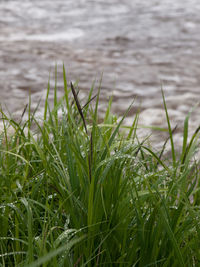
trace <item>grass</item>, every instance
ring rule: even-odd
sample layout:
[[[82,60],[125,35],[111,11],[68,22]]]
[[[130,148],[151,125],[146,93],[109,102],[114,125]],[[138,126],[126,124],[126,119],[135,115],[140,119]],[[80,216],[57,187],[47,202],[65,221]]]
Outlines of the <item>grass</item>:
[[[171,159],[164,159],[163,154],[165,147],[164,143],[162,151],[158,152],[147,146],[145,140],[141,143],[137,136],[138,113],[136,114],[131,127],[123,129],[123,121],[131,106],[119,122],[111,112],[112,98],[109,102],[103,121],[99,124],[98,108],[100,88],[97,95],[93,97],[93,86],[84,103],[80,103],[75,83],[68,86],[63,66],[64,90],[65,94],[62,100],[57,100],[57,87],[55,82],[54,95],[54,108],[50,110],[48,102],[50,83],[48,85],[47,94],[42,122],[36,118],[35,112],[31,113],[31,98],[28,109],[28,119],[18,122],[8,117],[1,111],[4,128],[1,134],[0,159],[0,266],[25,266],[29,267],[44,266],[135,266],[139,267],[156,266],[200,266],[200,219],[199,162],[194,158],[199,146],[199,127],[195,132],[192,138],[188,141],[188,130],[189,114],[185,119],[182,151],[179,155],[176,150],[164,95],[163,100],[172,152]],[[11,126],[14,130],[12,135],[8,134]],[[62,111],[62,116],[57,115]]]

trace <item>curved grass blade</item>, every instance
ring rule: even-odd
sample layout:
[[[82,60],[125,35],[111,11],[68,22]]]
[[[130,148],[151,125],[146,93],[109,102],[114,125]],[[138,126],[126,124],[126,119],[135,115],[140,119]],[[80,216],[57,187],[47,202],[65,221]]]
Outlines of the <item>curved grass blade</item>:
[[[169,117],[167,108],[165,98],[163,89],[161,88],[162,95],[164,107],[167,121],[169,133],[171,145],[172,156],[173,164],[174,169],[176,165],[176,156],[174,144],[173,137],[173,131],[172,131]]]

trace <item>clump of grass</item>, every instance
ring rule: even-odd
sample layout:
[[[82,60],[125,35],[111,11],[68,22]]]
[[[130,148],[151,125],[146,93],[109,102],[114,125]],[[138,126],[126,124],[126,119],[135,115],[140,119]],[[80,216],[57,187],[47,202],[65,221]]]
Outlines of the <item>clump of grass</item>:
[[[123,121],[131,106],[119,122],[111,112],[112,99],[109,101],[103,122],[99,124],[98,109],[100,89],[97,95],[93,97],[93,87],[84,103],[80,103],[75,85],[71,83],[68,88],[64,66],[63,68],[64,90],[65,94],[62,100],[58,101],[56,83],[54,90],[54,108],[50,110],[48,102],[50,83],[48,86],[43,119],[42,123],[36,119],[34,111],[31,115],[29,104],[29,116],[27,121],[16,122],[1,112],[4,129],[1,134],[0,155],[0,265],[5,266],[113,266],[198,266],[200,262],[199,240],[200,236],[199,220],[200,216],[199,167],[193,156],[198,148],[199,127],[188,142],[188,125],[189,115],[185,120],[182,152],[180,156],[177,155],[164,96],[163,98],[172,150],[172,161],[162,159],[163,150],[159,153],[154,151],[137,138],[137,129],[138,113],[134,119],[132,125],[125,134],[122,130]],[[15,130],[12,136],[7,136],[8,126]],[[57,115],[61,109],[62,116]]]

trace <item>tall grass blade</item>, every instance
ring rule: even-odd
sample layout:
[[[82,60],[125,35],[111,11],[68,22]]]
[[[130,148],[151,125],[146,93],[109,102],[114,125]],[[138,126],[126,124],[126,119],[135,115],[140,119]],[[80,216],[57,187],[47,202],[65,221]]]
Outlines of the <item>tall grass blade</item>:
[[[169,117],[167,108],[165,98],[163,89],[161,89],[163,101],[165,111],[168,127],[169,133],[171,145],[171,149],[173,164],[174,169],[176,166],[176,156],[174,144],[173,137],[173,133],[171,127],[171,125]]]

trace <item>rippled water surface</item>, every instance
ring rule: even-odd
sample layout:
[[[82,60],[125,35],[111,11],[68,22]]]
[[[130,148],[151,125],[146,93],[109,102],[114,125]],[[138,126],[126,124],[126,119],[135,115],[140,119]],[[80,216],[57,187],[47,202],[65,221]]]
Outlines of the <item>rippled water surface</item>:
[[[26,103],[29,90],[31,90],[33,105],[37,103],[38,99],[45,94],[49,73],[53,74],[56,61],[58,65],[60,95],[62,95],[62,65],[64,61],[69,80],[79,79],[79,85],[83,97],[88,91],[94,79],[98,80],[103,72],[102,95],[103,103],[111,93],[114,97],[114,111],[121,113],[125,110],[132,99],[137,96],[133,111],[130,115],[130,120],[136,110],[141,107],[141,124],[162,126],[166,126],[160,89],[162,83],[165,93],[173,127],[178,124],[176,139],[180,143],[180,133],[184,118],[188,112],[200,99],[200,1],[196,0],[187,1],[175,0],[106,0],[77,0],[53,1],[48,0],[6,1],[0,0],[0,91],[1,103],[6,104],[9,110],[16,114],[20,113]],[[193,114],[191,122],[191,132],[200,124],[200,111],[198,107]],[[128,118],[127,123],[131,122]]]

